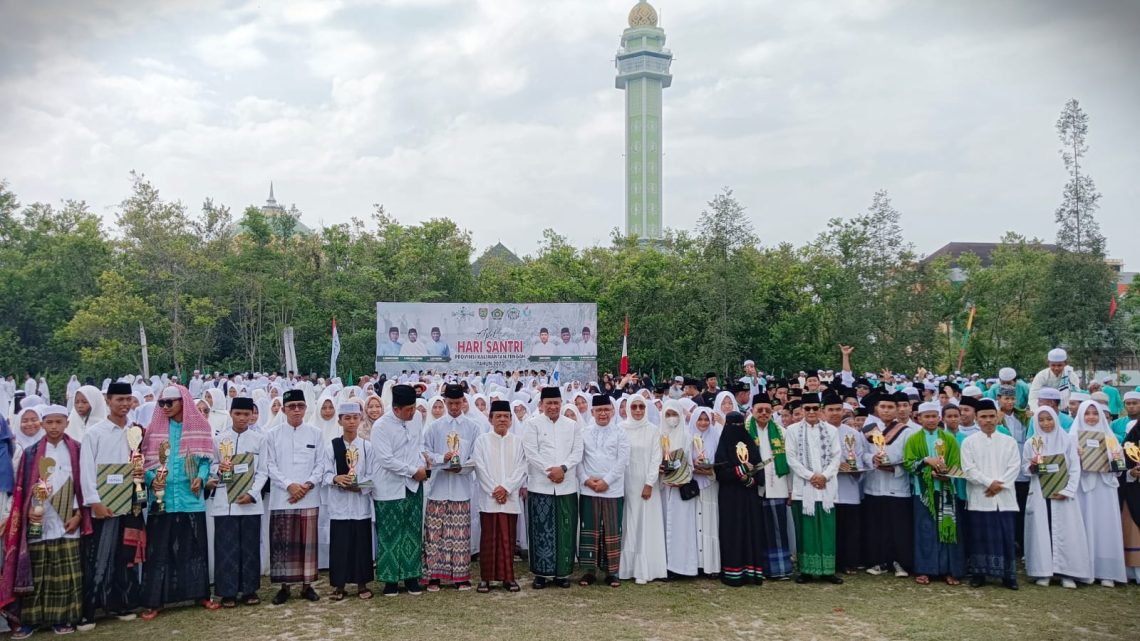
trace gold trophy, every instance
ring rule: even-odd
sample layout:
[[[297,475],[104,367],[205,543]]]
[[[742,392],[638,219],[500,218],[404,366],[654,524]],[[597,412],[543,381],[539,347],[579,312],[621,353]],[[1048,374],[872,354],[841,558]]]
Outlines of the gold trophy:
[[[738,442],[736,445],[736,455],[740,463],[747,465],[749,461],[749,454],[748,450],[747,445],[742,442]]]
[[[1106,446],[1110,462],[1110,468],[1112,472],[1117,473],[1124,471],[1126,466],[1122,449],[1119,442],[1111,432],[1106,435]]]
[[[876,446],[877,450],[876,459],[882,464],[886,457],[886,442],[881,430],[880,432],[877,428],[871,432],[871,437],[872,443]]]
[[[844,440],[846,451],[846,460],[847,464],[851,469],[851,471],[857,471],[858,467],[858,463],[856,453],[856,436],[852,433],[850,433],[845,436]]]
[[[677,462],[671,459],[670,438],[663,433],[660,439],[663,455],[663,464],[666,469],[670,470],[674,470],[678,467]]]
[[[222,463],[228,466],[227,469],[220,470],[220,479],[222,483],[226,484],[230,483],[233,479],[232,459],[235,453],[235,445],[231,440],[225,439],[218,444],[218,448]]]
[[[452,432],[447,435],[447,442],[448,450],[451,455],[448,464],[453,468],[457,468],[461,467],[461,461],[459,452],[460,446],[460,435],[456,432]]]
[[[1031,460],[1031,463],[1035,468],[1038,473],[1042,473],[1046,471],[1042,463],[1042,452],[1044,443],[1042,435],[1035,435],[1029,439],[1034,452],[1034,454]]]
[[[693,436],[693,449],[695,453],[695,460],[698,465],[703,465],[707,463],[707,455],[705,451],[705,445],[702,437],[698,434]]]
[[[350,484],[354,487],[356,487],[358,483],[357,472],[357,464],[359,460],[359,450],[355,447],[346,450],[345,457],[348,468],[348,472],[347,473],[350,478]]]
[[[1123,447],[1124,452],[1134,463],[1140,464],[1140,446],[1132,442],[1126,442]]]
[[[130,453],[131,460],[136,470],[141,470],[143,463],[139,449],[143,440],[143,431],[140,425],[132,424],[126,429],[126,437]],[[134,486],[134,499],[132,503],[132,511],[135,516],[141,514],[142,506],[147,503],[147,492],[144,482],[140,477],[133,480]]]
[[[165,493],[165,484],[168,474],[167,463],[171,448],[169,441],[164,441],[160,444],[158,453],[159,463],[154,479],[151,486],[159,485],[154,489],[155,499],[155,514],[160,514],[165,512],[165,505],[164,501]]]
[[[31,539],[37,539],[43,537],[43,527],[42,520],[45,513],[45,504],[51,494],[51,488],[48,482],[52,471],[56,464],[55,460],[49,457],[43,457],[39,464],[39,479],[34,485],[32,491],[32,505],[30,509],[30,514],[39,517],[39,522],[29,522],[27,536]]]

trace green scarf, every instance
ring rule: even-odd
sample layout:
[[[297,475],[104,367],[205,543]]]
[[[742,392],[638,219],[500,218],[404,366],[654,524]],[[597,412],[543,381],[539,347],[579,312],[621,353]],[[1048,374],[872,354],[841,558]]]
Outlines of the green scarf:
[[[775,472],[778,477],[785,477],[790,470],[787,460],[783,433],[775,421],[769,420],[767,427],[767,436],[770,444]],[[758,448],[760,440],[758,428],[754,417],[750,416],[747,423],[747,429]]]
[[[925,428],[910,436],[904,446],[904,464],[907,470],[916,476],[919,486],[919,496],[922,503],[930,512],[937,524],[939,541],[943,543],[958,543],[953,483],[949,481],[941,481],[934,478],[934,470],[928,465],[923,465],[923,460],[929,456],[936,456],[937,452],[930,452],[927,448]],[[944,444],[943,458],[948,469],[960,469],[960,450],[955,436],[940,428],[935,432]]]

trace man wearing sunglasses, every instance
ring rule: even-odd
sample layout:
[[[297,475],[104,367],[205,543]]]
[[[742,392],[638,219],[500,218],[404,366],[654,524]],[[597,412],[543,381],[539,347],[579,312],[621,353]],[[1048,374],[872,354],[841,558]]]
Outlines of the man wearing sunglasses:
[[[844,581],[835,574],[835,503],[837,495],[837,474],[841,459],[838,429],[822,420],[822,405],[842,406],[841,397],[829,390],[822,399],[818,392],[806,392],[801,400],[805,418],[786,430],[786,448],[787,460],[792,472],[792,511],[796,539],[799,570],[796,583],[805,583],[821,578],[833,584],[840,584]]]

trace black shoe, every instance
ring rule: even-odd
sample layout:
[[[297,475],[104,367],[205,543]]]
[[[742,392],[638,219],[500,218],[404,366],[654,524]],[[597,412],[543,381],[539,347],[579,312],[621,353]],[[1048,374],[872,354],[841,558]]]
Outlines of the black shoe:
[[[410,579],[405,581],[405,586],[407,590],[408,594],[415,596],[421,595],[423,591],[418,580],[419,579]]]
[[[571,587],[571,581],[567,578],[557,578],[553,581],[555,585],[560,588],[566,589]]]
[[[547,588],[547,579],[543,577],[535,577],[532,584],[532,589],[539,590]]]
[[[1016,591],[1020,589],[1016,578],[1011,579],[1003,579],[1003,586],[1008,589]]]
[[[800,584],[804,584],[812,582],[815,579],[812,576],[801,573],[795,578],[795,583]]]
[[[383,596],[388,597],[393,597],[399,595],[399,589],[398,584],[393,582],[384,583],[384,587],[382,592]]]
[[[979,588],[985,585],[985,580],[984,576],[979,575],[975,575],[971,577],[969,584],[971,588]]]
[[[302,590],[300,594],[301,598],[311,602],[316,602],[320,600],[320,597],[311,585],[305,585]]]
[[[823,581],[824,580],[834,585],[840,585],[844,583],[844,579],[835,574],[832,575],[828,575],[823,577]]]
[[[271,602],[275,605],[279,605],[284,604],[288,600],[290,595],[290,591],[288,587],[283,585],[280,589],[275,595]]]

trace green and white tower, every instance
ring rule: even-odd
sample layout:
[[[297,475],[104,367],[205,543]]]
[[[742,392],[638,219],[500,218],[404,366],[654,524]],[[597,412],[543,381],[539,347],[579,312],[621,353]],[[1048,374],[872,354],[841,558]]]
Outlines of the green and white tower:
[[[629,27],[623,33],[616,59],[616,88],[626,90],[625,152],[626,192],[626,233],[647,241],[661,240],[663,233],[662,202],[662,90],[670,86],[672,79],[670,72],[672,53],[665,47],[665,33],[658,25],[658,12],[647,2],[642,0],[629,12]]]

